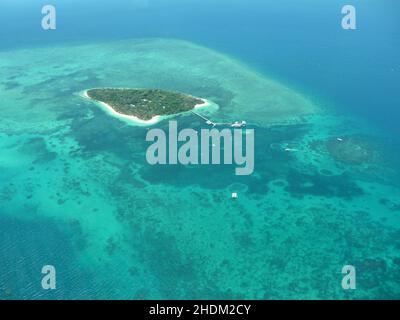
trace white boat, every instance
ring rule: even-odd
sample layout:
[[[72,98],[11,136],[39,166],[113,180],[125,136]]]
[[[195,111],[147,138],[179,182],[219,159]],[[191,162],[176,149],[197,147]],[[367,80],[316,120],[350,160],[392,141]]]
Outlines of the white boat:
[[[196,112],[192,111],[192,113],[203,119],[206,123],[207,125],[211,125],[212,127],[219,126],[228,125],[234,128],[242,128],[246,126],[248,122],[244,121],[236,121],[233,123],[216,123]]]

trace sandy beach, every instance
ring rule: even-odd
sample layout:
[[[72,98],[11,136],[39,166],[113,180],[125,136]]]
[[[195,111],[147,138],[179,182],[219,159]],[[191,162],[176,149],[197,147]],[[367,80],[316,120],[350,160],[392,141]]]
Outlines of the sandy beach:
[[[208,100],[199,98],[196,98],[201,100],[204,101],[202,104],[199,104],[195,105],[194,109],[196,109],[204,107],[210,106],[211,104]]]
[[[113,109],[109,104],[99,101],[93,99],[88,96],[87,91],[89,90],[85,90],[79,94],[85,98],[100,104],[107,113],[118,118],[122,120],[127,120],[133,124],[140,126],[144,126],[153,125],[161,121],[166,118],[173,116],[174,115],[160,116],[155,116],[149,120],[142,120],[135,116],[131,115],[126,115],[118,112]],[[203,103],[195,105],[193,109],[197,109],[209,106],[212,104],[208,100],[200,98],[196,98],[203,101]]]

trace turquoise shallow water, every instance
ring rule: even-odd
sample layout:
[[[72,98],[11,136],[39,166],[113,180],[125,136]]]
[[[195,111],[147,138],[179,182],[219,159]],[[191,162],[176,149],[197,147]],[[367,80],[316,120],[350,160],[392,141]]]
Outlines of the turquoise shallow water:
[[[371,298],[397,298],[399,291],[398,277],[399,249],[399,146],[358,118],[344,118],[321,106],[317,106],[285,86],[262,77],[243,65],[213,51],[182,41],[153,39],[99,43],[88,45],[53,46],[40,49],[1,52],[2,105],[1,136],[1,208],[2,298]],[[245,117],[256,132],[255,172],[252,176],[236,177],[232,166],[149,166],[145,159],[147,128],[131,126],[107,114],[96,105],[80,97],[79,92],[86,88],[110,85],[124,87],[159,87],[191,93],[217,102],[221,108],[213,115],[216,119]],[[338,137],[359,139],[366,150],[374,150],[355,164],[346,162],[346,153],[330,153],[322,146]],[[59,289],[48,294],[40,288],[40,265],[51,264],[59,268]],[[349,294],[341,289],[341,269],[347,263],[359,267],[359,289]],[[202,128],[203,124],[194,116],[177,117],[180,127]],[[267,90],[273,90],[273,100],[261,99]],[[298,116],[293,118],[292,105],[297,105]],[[231,192],[238,192],[239,200],[231,200]],[[168,123],[163,121],[157,127],[166,128]],[[358,142],[348,148],[360,148]],[[272,108],[277,102],[283,108]]]
[[[89,40],[72,43],[65,41],[26,48],[5,47],[0,53],[0,287],[0,299],[162,299],[228,298],[269,299],[397,299],[400,293],[400,144],[390,131],[331,101],[304,92],[288,84],[297,80],[278,81],[263,70],[248,66],[239,49],[236,57],[198,44],[205,41],[181,41],[164,33],[163,37],[138,37],[122,40]],[[145,157],[147,128],[132,126],[113,117],[79,95],[82,90],[102,86],[125,87],[152,87],[179,91],[210,99],[220,107],[210,115],[217,121],[247,120],[255,133],[255,172],[250,176],[234,176],[234,166],[149,166]],[[45,291],[40,287],[42,265],[53,264],[57,270],[57,291]],[[343,291],[341,269],[346,263],[357,267],[357,291]],[[198,117],[187,115],[174,118],[180,128],[205,128]],[[165,120],[156,126],[165,130],[169,124]],[[231,200],[232,192],[238,192],[238,199]],[[381,101],[396,100],[395,94]],[[154,34],[155,27],[142,33]]]

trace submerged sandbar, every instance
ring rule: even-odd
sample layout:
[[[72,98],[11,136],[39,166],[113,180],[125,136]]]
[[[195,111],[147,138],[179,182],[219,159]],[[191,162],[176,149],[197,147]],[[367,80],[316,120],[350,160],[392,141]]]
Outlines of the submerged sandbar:
[[[85,96],[93,100],[101,103],[108,108],[115,114],[125,117],[130,117],[131,119],[149,123],[157,122],[160,117],[173,115],[192,110],[199,107],[205,106],[209,104],[207,100],[198,98],[181,93],[157,89],[139,89],[117,88],[98,88],[85,91]]]

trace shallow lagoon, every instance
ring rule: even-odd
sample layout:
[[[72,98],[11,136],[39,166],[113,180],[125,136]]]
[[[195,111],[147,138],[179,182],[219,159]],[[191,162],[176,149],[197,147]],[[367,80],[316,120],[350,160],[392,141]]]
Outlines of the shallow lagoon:
[[[342,117],[276,81],[268,79],[229,57],[190,43],[176,40],[144,39],[0,52],[1,105],[0,136],[0,262],[0,298],[15,298],[296,298],[396,298],[400,292],[398,264],[400,257],[400,199],[399,146],[382,133],[356,118]],[[216,102],[220,108],[213,112],[213,119],[227,121],[246,119],[256,131],[255,173],[249,177],[234,176],[232,166],[149,166],[145,159],[147,127],[130,127],[78,96],[83,89],[102,86],[160,88],[185,92]],[[338,161],[328,153],[312,147],[314,142],[361,134],[374,145],[379,139],[379,162],[352,164]],[[59,290],[50,294],[39,288],[40,266],[51,263],[59,269]],[[341,268],[347,264],[359,265],[358,291],[346,292],[341,289]],[[179,126],[199,129],[205,126],[196,116],[177,116]],[[239,198],[232,201],[231,192],[238,192]],[[169,122],[163,121],[158,126],[165,129]],[[12,275],[27,274],[24,279]]]

